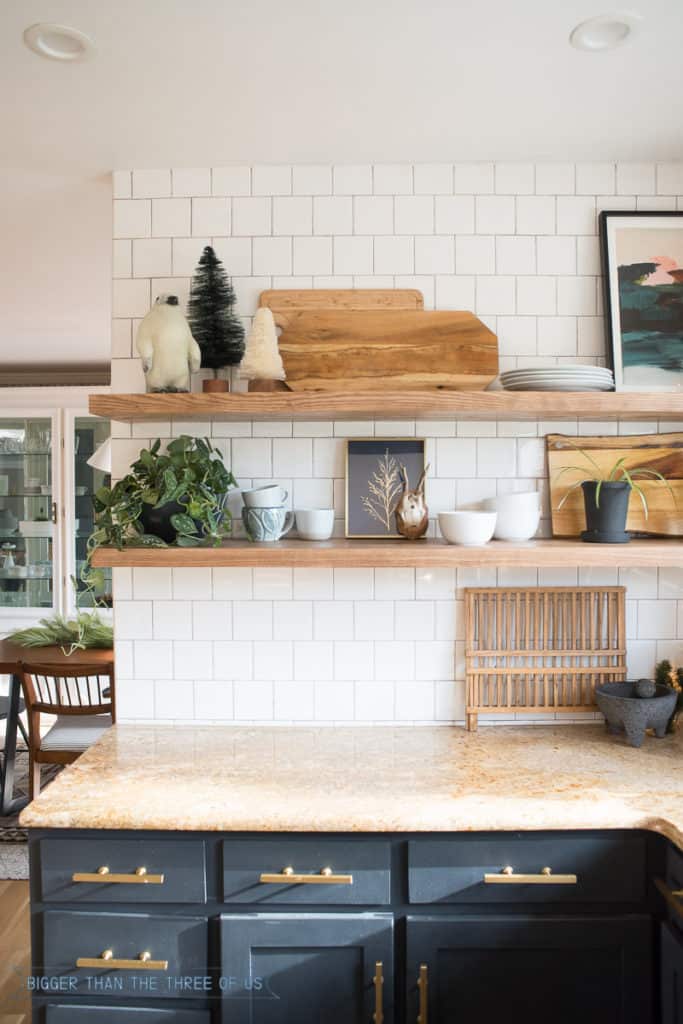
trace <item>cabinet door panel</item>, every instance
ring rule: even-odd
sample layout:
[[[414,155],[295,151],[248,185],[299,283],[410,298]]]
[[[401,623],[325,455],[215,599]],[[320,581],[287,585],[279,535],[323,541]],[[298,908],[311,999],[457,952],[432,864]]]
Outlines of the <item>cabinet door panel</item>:
[[[382,1008],[384,1024],[393,1022],[393,917],[389,914],[359,914],[347,915],[325,914],[297,915],[256,914],[252,915],[221,915],[223,1011],[225,1024],[292,1024],[295,1020],[312,1024],[364,1024],[373,1019],[377,1000],[376,963],[382,964],[383,989]]]
[[[428,966],[429,1024],[478,1024],[494,1020],[522,1021],[526,1024],[608,1024],[652,1024],[651,919],[644,917],[602,918],[534,918],[518,917],[408,918],[407,935],[408,1021],[416,1020],[420,1008],[417,982],[421,963]]]
[[[662,1024],[683,1024],[683,937],[676,936],[669,925],[662,925],[661,932],[661,1018]]]

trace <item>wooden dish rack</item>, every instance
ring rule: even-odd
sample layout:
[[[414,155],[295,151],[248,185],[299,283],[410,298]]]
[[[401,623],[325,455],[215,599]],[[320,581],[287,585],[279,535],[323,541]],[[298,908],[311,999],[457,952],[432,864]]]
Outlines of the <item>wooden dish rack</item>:
[[[626,680],[625,617],[625,587],[483,588],[465,588],[466,657],[466,723],[468,732],[477,730],[478,714],[543,713],[575,713],[595,710],[594,690],[597,683]]]

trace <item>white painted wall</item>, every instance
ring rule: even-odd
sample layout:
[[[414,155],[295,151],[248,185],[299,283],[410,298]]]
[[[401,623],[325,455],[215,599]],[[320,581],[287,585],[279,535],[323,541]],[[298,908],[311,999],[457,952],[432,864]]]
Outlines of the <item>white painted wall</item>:
[[[0,368],[14,364],[69,363],[108,364],[111,350],[111,177],[106,175],[96,178],[13,169],[0,169]]]
[[[114,303],[112,385],[115,391],[143,391],[144,381],[132,348],[135,325],[159,291],[176,291],[184,302],[201,248],[211,241],[234,277],[239,310],[248,323],[263,288],[416,287],[423,291],[427,308],[472,309],[498,333],[502,367],[579,362],[605,363],[597,219],[599,209],[674,209],[683,191],[683,165],[593,164],[288,165],[121,172],[115,175]],[[627,585],[628,669],[633,676],[650,675],[656,658],[683,661],[683,570],[619,570],[617,550],[613,570],[499,571],[195,569],[116,570],[114,582],[118,711],[121,719],[188,721],[446,724],[464,719],[463,588],[469,585]],[[298,506],[335,505],[337,533],[343,530],[344,439],[354,435],[414,435],[426,438],[431,471],[426,491],[431,514],[506,491],[545,486],[544,434],[551,430],[577,435],[680,429],[678,424],[657,423],[381,422],[179,423],[151,424],[115,424],[115,473],[122,474],[144,443],[182,433],[211,434],[242,486],[280,480]],[[549,531],[547,504],[541,531]]]

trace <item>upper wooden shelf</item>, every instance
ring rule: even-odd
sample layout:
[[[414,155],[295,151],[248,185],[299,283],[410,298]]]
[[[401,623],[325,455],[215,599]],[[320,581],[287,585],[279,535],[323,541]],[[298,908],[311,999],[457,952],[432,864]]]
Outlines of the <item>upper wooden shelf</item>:
[[[518,543],[494,541],[482,547],[468,547],[449,545],[440,540],[356,540],[334,539],[324,542],[290,540],[269,544],[255,544],[244,540],[226,541],[220,548],[130,548],[120,551],[114,548],[100,548],[95,551],[92,561],[95,567],[267,567],[322,568],[374,567],[411,568],[506,567],[511,568],[606,567],[683,567],[683,540],[636,539],[625,545],[597,545],[575,540],[551,539]]]
[[[398,420],[504,419],[513,420],[565,420],[569,419],[618,420],[683,420],[683,393],[607,393],[468,391],[388,391],[379,389],[375,391],[345,392],[299,392],[204,394],[99,394],[90,396],[90,412],[96,415],[122,422],[184,420],[352,420],[365,419]]]

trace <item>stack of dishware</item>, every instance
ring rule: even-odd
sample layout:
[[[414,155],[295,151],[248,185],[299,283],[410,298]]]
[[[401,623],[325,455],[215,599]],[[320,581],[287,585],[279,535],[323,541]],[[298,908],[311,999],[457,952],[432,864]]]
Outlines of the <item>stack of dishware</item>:
[[[285,507],[288,496],[288,492],[278,484],[271,484],[242,491],[244,506],[242,510],[242,521],[248,537],[255,542],[275,542],[289,532],[294,524],[294,514]]]
[[[515,391],[614,391],[614,379],[612,371],[606,368],[590,365],[562,365],[539,368],[526,368],[507,371],[500,374],[500,381],[504,389]]]

